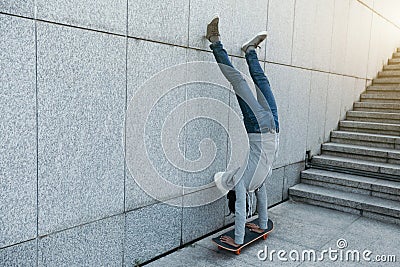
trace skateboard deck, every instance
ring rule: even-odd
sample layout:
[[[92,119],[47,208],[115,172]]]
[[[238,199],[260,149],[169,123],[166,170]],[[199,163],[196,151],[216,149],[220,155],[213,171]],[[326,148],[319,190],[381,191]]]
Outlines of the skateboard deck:
[[[247,226],[245,229],[245,234],[244,241],[242,245],[238,247],[234,247],[221,241],[220,242],[220,237],[223,236],[229,236],[234,239],[234,229],[231,230],[224,233],[217,237],[212,239],[212,242],[216,244],[218,247],[218,249],[225,249],[234,252],[238,255],[240,254],[242,248],[248,245],[261,238],[266,239],[269,233],[273,230],[274,226],[272,221],[268,219],[267,229],[262,233],[258,233],[251,231]],[[253,223],[258,225],[258,219],[253,220],[248,223]]]

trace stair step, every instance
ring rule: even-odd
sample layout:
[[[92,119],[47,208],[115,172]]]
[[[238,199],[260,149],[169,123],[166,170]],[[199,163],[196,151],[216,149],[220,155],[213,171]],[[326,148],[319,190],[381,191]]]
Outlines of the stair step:
[[[378,122],[393,124],[400,124],[400,113],[390,113],[376,112],[356,111],[348,111],[347,114],[347,120],[354,121],[374,122]]]
[[[400,113],[400,105],[397,103],[386,103],[368,102],[355,102],[353,106],[355,111],[362,111],[375,112],[394,113]]]
[[[386,70],[388,71],[383,71],[378,73],[378,77],[400,77],[400,70],[396,70],[390,71]]]
[[[374,85],[379,84],[400,84],[400,77],[396,78],[397,77],[393,78],[391,77],[389,78],[377,78],[373,80],[373,83]]]
[[[331,131],[331,142],[346,144],[363,145],[373,147],[383,148],[396,149],[400,149],[400,137],[396,137],[394,136],[377,134],[361,133],[356,132],[336,131]]]
[[[396,164],[400,164],[400,150],[380,148],[348,144],[332,143],[326,143],[322,145],[322,155],[328,155],[358,159],[380,162]]]
[[[393,58],[399,58],[400,56],[400,52],[397,52],[393,53]]]
[[[391,64],[400,64],[400,58],[392,58],[394,59],[389,59],[388,63]]]
[[[400,65],[385,65],[383,68],[383,70],[400,70]]]
[[[395,223],[400,224],[400,202],[386,199],[378,197],[367,195],[348,192],[301,183],[289,188],[289,194],[292,199],[296,201],[301,201],[312,204],[349,212],[356,213],[361,215],[375,218],[378,217],[382,220],[386,220]]]
[[[368,86],[366,92],[369,93],[379,93],[396,92],[394,93],[400,92],[400,86],[392,85],[374,85],[372,86]]]
[[[400,92],[396,93],[365,93],[361,94],[360,99],[363,102],[370,102],[389,103],[399,103],[400,101]]]
[[[372,175],[376,176],[376,178],[382,178],[379,174],[389,175],[393,176],[392,179],[396,179],[396,181],[400,181],[400,165],[396,164],[384,163],[368,161],[366,160],[354,159],[342,157],[326,155],[322,155],[318,156],[314,156],[311,163],[321,166],[331,167],[335,167],[347,170],[352,170],[369,172]]]
[[[372,122],[350,121],[340,121],[339,126],[340,130],[345,131],[362,132],[367,133],[384,134],[389,135],[400,136],[400,125],[398,124],[376,123]]]
[[[400,201],[400,182],[379,179],[362,176],[354,175],[310,168],[301,173],[301,183],[309,184],[329,188],[350,192],[375,196],[396,201]]]

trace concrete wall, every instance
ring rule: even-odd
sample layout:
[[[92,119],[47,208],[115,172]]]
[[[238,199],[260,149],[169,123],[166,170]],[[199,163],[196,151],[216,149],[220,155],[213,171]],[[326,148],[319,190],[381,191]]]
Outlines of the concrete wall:
[[[225,217],[224,199],[199,207],[187,208],[175,207],[160,203],[146,195],[137,185],[127,170],[124,160],[124,117],[128,101],[143,82],[159,71],[176,64],[199,60],[214,61],[203,37],[206,23],[214,12],[220,13],[222,38],[236,66],[247,74],[240,46],[251,35],[266,28],[269,33],[268,42],[262,46],[260,59],[276,93],[281,124],[281,145],[273,176],[268,181],[269,205],[287,199],[287,188],[298,182],[306,151],[311,150],[315,154],[337,124],[400,43],[400,23],[397,12],[400,8],[398,1],[314,0],[193,0],[171,1],[94,0],[88,1],[32,0],[2,0],[0,4],[0,111],[1,117],[0,138],[0,265],[5,266],[128,266],[145,261],[224,226],[233,220]],[[198,142],[206,137],[214,139],[217,149],[217,159],[206,170],[190,176],[174,171],[158,146],[159,123],[150,124],[150,154],[159,169],[171,178],[186,185],[211,182],[213,173],[225,168],[229,149],[228,135],[218,125],[209,120],[199,119],[187,125],[182,137],[185,156],[192,160],[199,157]],[[232,93],[207,85],[195,88],[188,86],[163,100],[153,113],[154,118],[162,122],[166,112],[179,102],[200,96],[213,97],[237,109],[236,101]]]

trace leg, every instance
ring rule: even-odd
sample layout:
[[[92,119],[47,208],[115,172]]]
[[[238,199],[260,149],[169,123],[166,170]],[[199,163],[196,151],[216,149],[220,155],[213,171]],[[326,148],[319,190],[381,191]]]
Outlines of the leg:
[[[210,47],[221,70],[224,75],[231,84],[237,96],[238,102],[243,114],[245,125],[247,132],[264,132],[274,128],[274,124],[271,112],[270,110],[266,110],[257,100],[252,93],[249,86],[239,71],[234,68],[229,59],[228,55],[221,42],[218,41],[211,44]]]
[[[279,131],[279,127],[278,114],[276,102],[267,77],[266,76],[259,63],[256,52],[253,48],[252,50],[249,49],[246,54],[246,60],[249,67],[250,74],[255,84],[259,89],[257,92],[257,98],[262,106],[268,105],[273,115],[275,124],[277,131]],[[261,90],[262,96],[260,93]],[[267,101],[267,103],[264,102]]]

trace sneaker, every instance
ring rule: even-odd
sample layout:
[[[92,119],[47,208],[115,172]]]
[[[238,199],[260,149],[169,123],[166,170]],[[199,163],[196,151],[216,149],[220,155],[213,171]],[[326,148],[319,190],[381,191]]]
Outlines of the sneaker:
[[[220,15],[216,14],[211,21],[207,26],[206,38],[211,42],[210,38],[213,36],[220,36],[218,27],[219,21],[219,16]]]
[[[267,31],[264,31],[260,32],[254,37],[242,45],[241,50],[246,53],[247,50],[249,46],[254,46],[255,48],[259,47],[260,43],[261,43],[266,39],[267,35]]]

